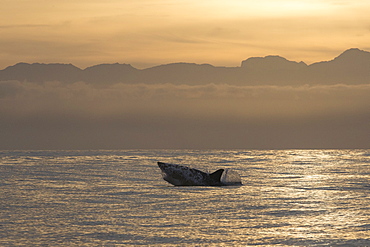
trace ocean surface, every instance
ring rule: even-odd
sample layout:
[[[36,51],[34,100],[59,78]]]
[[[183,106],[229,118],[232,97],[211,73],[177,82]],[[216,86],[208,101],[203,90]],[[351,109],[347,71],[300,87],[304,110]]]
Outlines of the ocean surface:
[[[370,150],[182,150],[121,150],[117,151],[0,151],[0,226],[0,246],[138,246],[142,245],[159,246],[324,246],[370,246]],[[244,185],[221,187],[175,187],[163,180],[156,161],[186,165],[210,172],[223,168],[232,168],[240,174]]]

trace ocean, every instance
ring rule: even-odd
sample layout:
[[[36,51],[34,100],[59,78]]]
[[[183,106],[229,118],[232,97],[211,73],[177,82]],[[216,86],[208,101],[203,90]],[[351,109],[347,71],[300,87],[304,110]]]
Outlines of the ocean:
[[[0,246],[216,246],[370,246],[370,150],[119,150],[115,151],[0,151],[0,216]],[[205,171],[212,172],[220,168],[230,168],[240,173],[243,186],[207,187],[175,187],[163,180],[157,161],[186,165]]]

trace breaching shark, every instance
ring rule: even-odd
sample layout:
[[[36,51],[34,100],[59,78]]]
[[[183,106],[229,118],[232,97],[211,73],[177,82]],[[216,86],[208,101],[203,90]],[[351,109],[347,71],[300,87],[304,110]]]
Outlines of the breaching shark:
[[[184,166],[159,162],[158,161],[158,165],[162,172],[163,179],[173,185],[178,186],[217,186],[238,185],[242,185],[240,177],[237,173],[237,181],[230,182],[222,181],[221,178],[224,172],[228,170],[220,169],[212,173],[208,173],[192,168]]]

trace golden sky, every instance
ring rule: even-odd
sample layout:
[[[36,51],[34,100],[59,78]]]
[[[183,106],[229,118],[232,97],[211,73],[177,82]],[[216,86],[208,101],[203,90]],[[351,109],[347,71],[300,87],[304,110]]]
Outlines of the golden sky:
[[[346,49],[354,47],[370,51],[370,1],[366,0],[204,0],[111,0],[107,1],[97,0],[0,0],[0,69],[19,62],[70,63],[82,68],[101,63],[128,63],[139,69],[165,63],[182,62],[208,63],[219,66],[239,66],[241,61],[252,56],[280,55],[290,60],[301,61],[308,63],[332,59]]]

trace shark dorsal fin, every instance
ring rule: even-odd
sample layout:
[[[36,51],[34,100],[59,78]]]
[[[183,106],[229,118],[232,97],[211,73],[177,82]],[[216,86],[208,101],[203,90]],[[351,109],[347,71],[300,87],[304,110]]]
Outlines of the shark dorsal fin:
[[[209,175],[212,180],[216,181],[220,181],[220,179],[222,175],[222,174],[224,171],[224,169],[220,169],[214,172]]]

